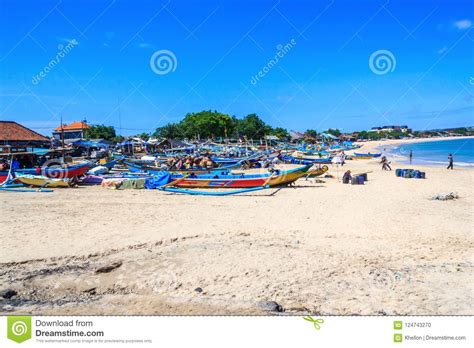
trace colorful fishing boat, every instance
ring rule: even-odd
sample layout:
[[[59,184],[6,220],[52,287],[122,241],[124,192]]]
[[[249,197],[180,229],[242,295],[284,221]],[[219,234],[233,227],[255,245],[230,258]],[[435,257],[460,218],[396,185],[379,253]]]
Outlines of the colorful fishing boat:
[[[219,167],[207,168],[194,168],[178,170],[171,170],[174,172],[184,174],[189,174],[193,173],[196,174],[219,173],[224,174],[229,172],[229,170],[238,168],[242,164],[238,163],[236,164],[232,164],[224,165]],[[124,161],[124,163],[128,168],[132,172],[143,172],[155,175],[167,170],[159,167],[153,166],[141,165],[128,161]]]
[[[295,168],[288,170],[276,170],[273,172],[258,174],[249,174],[245,173],[241,174],[195,174],[193,173],[189,175],[177,174],[171,174],[171,180],[175,183],[171,186],[194,188],[243,188],[267,186],[277,186],[289,184],[304,176],[311,166],[312,165],[306,165],[304,166]]]
[[[313,158],[298,158],[291,156],[282,156],[282,160],[288,163],[297,164],[301,164],[305,165],[312,164],[331,164],[332,162],[332,158],[334,157]]]
[[[50,178],[54,178],[65,179],[63,178],[71,179],[75,177],[79,177],[83,175],[88,171],[91,166],[90,162],[85,162],[72,165],[65,167],[56,166],[46,167],[41,167],[15,170],[15,174],[35,175],[39,175],[44,176]]]
[[[40,187],[57,188],[63,188],[70,187],[71,184],[69,179],[57,179],[39,175],[17,174],[14,181],[20,182],[25,185],[30,186]]]
[[[0,184],[1,184],[7,181],[9,176],[9,172],[8,170],[6,171],[0,171]]]

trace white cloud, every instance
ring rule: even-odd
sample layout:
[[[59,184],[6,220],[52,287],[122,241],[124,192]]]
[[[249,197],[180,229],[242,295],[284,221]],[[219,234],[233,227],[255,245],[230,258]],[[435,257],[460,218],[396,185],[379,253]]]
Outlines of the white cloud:
[[[456,28],[460,30],[464,30],[469,29],[472,25],[472,24],[471,20],[465,19],[461,20],[459,20],[454,22],[453,24]]]

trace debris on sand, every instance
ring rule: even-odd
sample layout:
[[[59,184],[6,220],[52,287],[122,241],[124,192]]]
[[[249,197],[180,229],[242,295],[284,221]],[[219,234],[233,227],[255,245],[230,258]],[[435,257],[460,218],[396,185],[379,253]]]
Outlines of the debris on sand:
[[[105,266],[101,267],[96,270],[96,273],[108,273],[118,268],[122,265],[122,262],[120,261],[118,261]]]

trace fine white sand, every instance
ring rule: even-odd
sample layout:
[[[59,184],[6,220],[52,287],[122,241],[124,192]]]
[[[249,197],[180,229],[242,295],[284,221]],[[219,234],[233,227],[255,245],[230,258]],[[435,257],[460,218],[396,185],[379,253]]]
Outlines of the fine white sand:
[[[341,167],[330,166],[331,178],[320,177],[321,182],[301,179],[293,187],[267,190],[245,195],[223,197],[185,196],[149,190],[121,191],[95,187],[56,190],[52,193],[22,193],[0,192],[1,229],[0,234],[0,289],[11,288],[17,291],[16,301],[0,300],[0,311],[43,314],[249,314],[266,313],[256,304],[263,300],[276,301],[289,313],[356,314],[456,315],[473,313],[473,253],[474,171],[468,169],[420,168],[426,172],[426,180],[397,178],[394,172],[382,171],[377,160],[354,160]],[[370,171],[366,185],[343,185],[339,179],[347,168],[354,173]],[[455,191],[460,199],[449,201],[432,201],[431,196]],[[108,273],[95,273],[96,268],[121,261],[121,266]],[[380,143],[364,143],[363,151],[369,151]],[[392,162],[392,168],[409,167]]]

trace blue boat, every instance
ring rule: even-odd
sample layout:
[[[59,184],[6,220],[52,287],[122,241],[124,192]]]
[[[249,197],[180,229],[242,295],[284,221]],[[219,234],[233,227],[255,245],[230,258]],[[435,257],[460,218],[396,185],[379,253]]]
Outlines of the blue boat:
[[[354,152],[354,156],[361,157],[368,157],[377,158],[381,156],[381,153],[371,154],[370,152],[368,153],[358,153]]]

